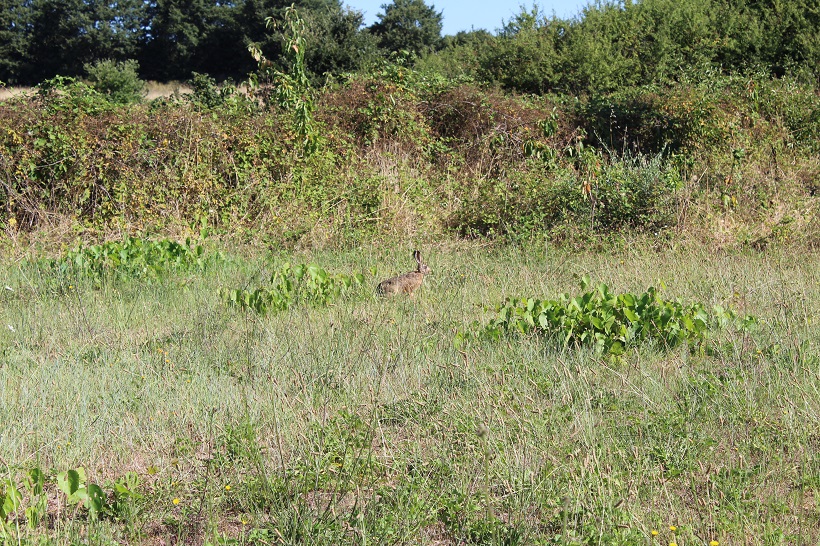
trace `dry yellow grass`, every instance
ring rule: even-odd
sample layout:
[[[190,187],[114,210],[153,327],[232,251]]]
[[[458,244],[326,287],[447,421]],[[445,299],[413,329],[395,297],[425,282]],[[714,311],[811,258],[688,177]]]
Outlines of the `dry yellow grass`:
[[[178,93],[180,95],[192,92],[192,88],[184,83],[176,81],[166,82],[147,81],[146,88],[147,93],[145,99],[150,101],[158,98],[171,96]],[[6,100],[13,97],[33,92],[34,87],[0,87],[0,100]]]
[[[145,98],[150,101],[157,98],[168,97],[178,93],[180,95],[192,92],[192,88],[184,83],[176,81],[166,82],[147,81],[146,86],[147,94]]]
[[[29,87],[0,87],[0,100],[6,100],[15,96],[31,92],[33,88]]]

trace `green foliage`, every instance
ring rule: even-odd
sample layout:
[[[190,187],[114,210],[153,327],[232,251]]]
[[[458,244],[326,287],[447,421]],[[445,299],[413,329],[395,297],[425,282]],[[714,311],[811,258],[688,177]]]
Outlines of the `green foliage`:
[[[39,467],[34,467],[26,475],[22,483],[16,483],[11,475],[0,483],[0,539],[10,539],[14,537],[14,528],[7,522],[11,517],[17,515],[18,510],[25,506],[24,515],[29,529],[35,529],[45,517],[48,509],[47,496],[44,492],[44,487],[46,479],[44,474]],[[25,493],[25,499],[21,490]]]
[[[9,516],[15,513],[20,506],[22,499],[22,495],[17,488],[15,483],[8,478],[2,485],[2,490],[0,490],[0,500],[3,500],[0,504],[0,520],[3,524]]]
[[[107,506],[107,513],[113,517],[125,521],[131,521],[139,514],[144,496],[140,491],[142,484],[139,475],[134,472],[128,472],[123,475],[111,483],[108,488],[111,492],[111,499]]]
[[[803,228],[813,212],[810,200],[817,185],[816,147],[820,133],[820,100],[813,87],[792,79],[772,80],[764,73],[743,77],[712,74],[669,87],[640,87],[587,98],[516,96],[392,63],[379,65],[371,76],[352,75],[339,84],[314,90],[305,71],[280,72],[282,87],[259,87],[275,107],[266,110],[257,98],[198,74],[189,100],[118,107],[88,85],[61,77],[41,84],[35,97],[10,99],[0,116],[0,227],[31,232],[56,216],[101,233],[119,229],[138,233],[194,225],[289,246],[357,244],[368,238],[409,232],[523,239],[548,235],[562,242],[580,237],[617,235],[628,230],[654,234],[671,228],[708,229],[710,222],[693,222],[713,198],[745,225],[732,228],[745,242],[767,238],[782,221],[783,199],[792,202],[788,233],[800,237],[817,231]]]
[[[530,12],[523,9],[511,20],[507,22],[495,40],[487,40],[480,42],[474,54],[478,61],[477,75],[482,80],[496,82],[509,89],[524,93],[543,93],[561,88],[562,84],[561,78],[564,71],[563,60],[560,51],[569,25],[564,21],[553,19],[546,19],[535,6]]]
[[[423,65],[448,76],[465,75],[521,92],[611,93],[636,85],[666,85],[679,81],[681,73],[715,70],[732,74],[761,69],[771,77],[794,76],[805,82],[817,82],[820,53],[816,30],[820,25],[816,1],[736,0],[650,0],[622,2],[602,1],[588,3],[577,17],[566,19],[545,16],[538,8],[523,8],[507,22],[499,21],[500,32],[495,36],[479,32],[441,38],[442,14],[421,0],[396,0],[383,4],[376,23],[364,29],[362,13],[343,6],[340,0],[301,0],[293,4],[302,14],[311,46],[306,58],[306,71],[315,82],[350,71],[365,70],[379,60],[405,56],[428,56]],[[76,77],[82,75],[84,65],[105,59],[120,61],[139,59],[144,78],[164,81],[189,79],[193,72],[240,81],[253,69],[253,62],[242,55],[248,43],[256,43],[275,67],[286,66],[291,51],[265,30],[266,17],[283,18],[291,0],[241,0],[234,2],[211,2],[204,0],[123,0],[111,3],[82,0],[5,0],[0,3],[0,80],[29,85],[60,75]],[[431,60],[431,53],[444,45],[441,55]]]
[[[7,504],[0,540],[11,544],[39,544],[55,540],[112,544],[145,540],[146,529],[165,528],[180,544],[412,544],[432,541],[467,544],[732,543],[736,537],[753,546],[767,545],[777,529],[789,529],[779,541],[819,539],[818,515],[803,502],[818,490],[818,457],[794,446],[810,445],[817,429],[817,398],[806,395],[817,378],[818,255],[791,251],[715,252],[705,249],[656,250],[653,245],[621,244],[605,253],[527,246],[452,243],[438,252],[439,273],[431,289],[414,302],[385,302],[366,296],[337,299],[330,308],[302,308],[269,316],[261,322],[244,312],[228,312],[213,297],[225,279],[240,279],[270,265],[259,247],[225,243],[247,259],[186,277],[185,290],[139,283],[93,292],[81,285],[77,298],[48,298],[31,289],[40,275],[11,258],[0,264],[0,457],[12,467],[0,476],[0,505]],[[563,350],[564,333],[525,326],[526,335],[509,318],[497,341],[470,341],[455,351],[451,343],[454,330],[482,318],[486,301],[508,291],[536,295],[543,286],[566,287],[574,271],[595,271],[619,285],[647,286],[654,277],[672,278],[683,301],[708,302],[708,329],[720,322],[721,316],[731,327],[705,331],[702,338],[684,337],[677,351],[667,351],[661,324],[665,312],[683,329],[689,306],[658,291],[640,290],[631,297],[646,298],[643,320],[629,321],[643,303],[593,284],[562,298],[539,298],[567,319],[589,320]],[[331,263],[366,270],[392,252],[382,244],[344,251],[311,251],[329,269]],[[621,358],[593,356],[595,333],[606,332],[606,313],[618,316],[610,329],[635,327],[635,341]],[[733,315],[711,307],[713,301],[760,316],[763,328],[733,328]],[[49,459],[57,470],[29,472],[31,461]],[[82,476],[77,459],[92,453],[98,462]],[[97,484],[106,496],[105,505],[88,496]],[[527,313],[523,302],[507,305],[510,314]],[[122,475],[122,460],[140,473]]]
[[[156,241],[127,236],[121,241],[111,241],[89,246],[81,245],[68,252],[61,259],[51,261],[49,266],[61,276],[70,275],[89,279],[97,283],[110,278],[142,278],[155,279],[169,271],[183,271],[195,268],[202,269],[215,257],[206,257],[202,246],[192,242],[190,238],[181,243],[167,239]]]
[[[555,92],[596,95],[623,91],[635,86],[675,84],[686,73],[705,75],[712,71],[734,74],[762,68],[769,76],[796,76],[807,82],[817,82],[820,53],[816,32],[819,23],[815,0],[803,0],[782,5],[776,2],[736,2],[724,0],[700,0],[685,2],[670,0],[646,0],[639,2],[596,2],[587,4],[579,17],[567,20],[546,16],[537,8],[523,9],[504,25],[496,37],[472,43],[473,52],[459,52],[459,46],[451,44],[425,61],[424,66],[437,66],[444,74],[464,73],[518,92],[531,93]]]
[[[227,304],[254,311],[262,316],[270,312],[283,311],[298,305],[327,306],[340,297],[362,285],[365,277],[361,274],[346,275],[342,274],[330,274],[316,264],[291,266],[288,262],[275,270],[268,285],[251,290],[245,289],[220,289],[220,295]]]
[[[193,91],[189,97],[192,102],[207,108],[214,108],[222,105],[225,101],[225,96],[222,91],[218,87],[216,81],[208,75],[194,72],[192,77],[188,82]]]
[[[37,99],[47,114],[64,114],[76,117],[86,114],[98,114],[110,110],[112,106],[101,93],[89,85],[70,77],[57,76],[40,83],[37,87]],[[55,135],[58,128],[54,128]]]
[[[167,81],[175,78],[186,81],[192,71],[199,70],[200,45],[209,43],[209,27],[219,15],[215,8],[214,3],[203,0],[158,0],[150,4],[149,13],[151,39],[147,40],[140,56],[141,65],[146,69],[147,78]],[[219,51],[213,53],[218,56]]]
[[[133,472],[127,473],[110,484],[103,486],[88,481],[85,469],[81,467],[49,475],[36,465],[28,471],[23,479],[17,482],[12,474],[0,484],[0,540],[14,542],[24,537],[24,531],[19,526],[23,515],[28,529],[35,530],[49,517],[49,490],[54,487],[63,496],[56,501],[61,505],[72,507],[82,507],[90,519],[95,520],[105,517],[131,520],[138,510],[137,504],[143,500],[143,496],[138,490],[141,485],[139,477]],[[13,516],[17,517],[16,525],[8,521]],[[20,509],[25,509],[21,515]]]
[[[488,545],[501,544],[511,546],[527,544],[523,531],[515,525],[503,521],[493,514],[489,513],[476,496],[459,492],[449,492],[442,500],[438,518],[448,531],[461,543],[465,544]]]
[[[497,316],[484,327],[457,336],[456,341],[458,345],[473,334],[492,341],[511,334],[547,336],[565,347],[591,346],[597,354],[617,356],[624,354],[629,348],[651,342],[664,348],[671,348],[685,341],[695,344],[701,343],[708,328],[734,319],[734,314],[717,306],[711,316],[701,303],[685,305],[679,300],[664,300],[653,286],[641,294],[612,294],[604,283],[588,291],[591,282],[585,276],[580,287],[586,292],[574,297],[564,294],[553,300],[530,298],[508,298],[497,310]]]
[[[71,505],[82,504],[88,511],[89,515],[93,518],[98,518],[107,506],[107,499],[106,495],[100,486],[92,483],[87,483],[85,471],[83,467],[58,473],[56,477],[56,483],[58,490],[62,492],[65,496],[66,504]]]
[[[568,225],[593,233],[609,234],[626,229],[637,231],[661,230],[675,225],[675,196],[682,183],[680,171],[660,153],[652,157],[628,154],[622,158],[579,145],[557,150],[540,137],[524,141],[523,150],[530,160],[529,168],[513,172],[503,178],[474,181],[475,194],[463,199],[461,207],[451,219],[453,227],[465,235],[503,236],[514,238],[530,236],[534,231],[546,232],[561,229]],[[540,131],[553,131],[550,118],[541,122]],[[546,176],[535,166],[548,169],[550,175]]]
[[[377,60],[379,54],[376,37],[371,33],[363,31],[364,13],[331,1],[328,6],[317,9],[304,9],[306,31],[305,40],[310,45],[305,52],[305,65],[313,81],[317,84],[324,80],[328,75],[337,75],[365,70]]]
[[[192,78],[188,82],[194,92],[185,95],[186,99],[197,106],[206,109],[225,108],[238,114],[255,112],[259,110],[258,105],[247,94],[239,93],[234,85],[226,84],[219,86],[213,78],[207,75],[194,72]]]
[[[481,29],[469,31],[460,31],[454,36],[447,35],[442,39],[440,49],[427,53],[417,60],[414,66],[421,72],[438,75],[447,78],[469,80],[477,79],[480,68],[480,53],[491,51],[491,47],[496,45],[495,37],[488,31]]]
[[[684,186],[678,168],[663,159],[662,152],[652,157],[626,155],[617,160],[606,162],[599,168],[597,163],[587,168],[588,178],[584,191],[588,202],[590,229],[606,232],[624,229],[645,230],[661,230],[674,226],[676,209],[676,192]]]
[[[121,62],[116,62],[112,60],[100,60],[93,63],[88,63],[84,65],[89,81],[94,89],[106,96],[112,102],[119,104],[128,104],[140,102],[146,93],[145,88],[145,82],[139,79],[138,73],[139,65],[136,61],[132,60]]]
[[[256,44],[249,45],[249,52],[259,64],[259,80],[251,78],[251,82],[257,92],[269,105],[272,101],[285,111],[291,112],[293,129],[304,153],[309,155],[316,151],[320,144],[320,134],[314,120],[315,101],[305,63],[305,53],[306,45],[304,20],[300,16],[296,8],[293,5],[285,10],[285,24],[287,28],[285,35],[285,51],[290,67],[290,74],[275,69],[270,61],[266,59]],[[269,27],[275,26],[275,20],[269,17],[266,22]],[[264,85],[269,82],[270,90]]]
[[[311,490],[332,485],[348,490],[351,483],[355,483],[373,472],[374,463],[371,448],[374,432],[372,427],[357,414],[342,410],[338,415],[332,417],[323,425],[317,423],[310,427],[308,434],[312,454],[317,454],[316,460],[301,468],[293,468],[294,474]]]
[[[24,29],[30,15],[30,11],[27,7],[25,0],[4,0],[0,5],[0,80],[10,84],[15,84],[22,77],[26,60],[26,42]]]
[[[418,55],[437,48],[441,40],[442,18],[442,12],[436,12],[434,6],[429,6],[422,0],[392,0],[391,4],[385,4],[381,6],[384,12],[377,15],[378,21],[371,26],[370,31],[379,38],[379,46],[387,51],[397,53],[404,51]]]
[[[12,35],[14,70],[6,76],[20,83],[34,84],[59,75],[76,77],[82,75],[84,65],[101,59],[123,60],[136,57],[145,31],[144,20],[146,3],[140,0],[123,0],[115,3],[97,2],[85,0],[37,0],[29,2],[19,2],[15,1],[0,3],[0,21],[11,15],[15,18],[11,27],[5,27]],[[0,79],[4,79],[1,70]]]

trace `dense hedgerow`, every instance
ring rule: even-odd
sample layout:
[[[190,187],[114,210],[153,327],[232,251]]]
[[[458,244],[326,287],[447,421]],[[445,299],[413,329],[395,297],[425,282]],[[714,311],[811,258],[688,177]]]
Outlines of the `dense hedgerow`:
[[[208,225],[221,232],[252,233],[282,245],[308,246],[349,244],[375,237],[427,237],[445,234],[515,238],[585,233],[610,235],[624,230],[655,233],[674,228],[712,237],[710,224],[717,215],[732,229],[731,239],[741,242],[797,238],[814,215],[820,167],[816,155],[820,126],[820,100],[813,89],[792,81],[718,76],[675,87],[638,88],[589,98],[511,96],[470,83],[427,77],[401,66],[386,66],[373,77],[355,77],[317,93],[315,108],[316,149],[305,153],[293,115],[232,89],[180,99],[119,107],[86,85],[63,78],[47,82],[33,95],[0,103],[0,225],[6,229],[31,231],[56,216],[100,231],[115,226],[136,233],[173,225]]]

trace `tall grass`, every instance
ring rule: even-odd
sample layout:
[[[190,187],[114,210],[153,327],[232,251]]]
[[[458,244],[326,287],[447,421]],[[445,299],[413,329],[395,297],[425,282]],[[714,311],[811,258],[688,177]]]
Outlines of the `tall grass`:
[[[410,543],[709,544],[815,544],[820,538],[818,435],[820,428],[818,329],[820,282],[817,255],[794,257],[774,251],[764,254],[712,254],[695,250],[661,253],[639,247],[601,254],[573,254],[551,249],[444,245],[422,249],[434,272],[414,298],[379,299],[372,291],[378,281],[410,267],[408,250],[367,247],[351,251],[276,256],[250,252],[199,271],[176,271],[157,278],[113,279],[100,285],[77,277],[55,283],[50,270],[35,264],[4,261],[0,343],[0,457],[4,474],[16,479],[33,466],[60,471],[81,466],[99,484],[136,471],[144,497],[126,517],[90,521],[82,512],[50,512],[50,520],[28,531],[19,512],[20,538],[66,544],[84,536],[94,540],[157,543],[171,540],[254,543]],[[616,290],[639,290],[663,280],[667,296],[733,308],[759,318],[757,331],[714,331],[702,351],[636,349],[618,364],[583,350],[557,348],[538,338],[479,344],[460,352],[453,345],[454,333],[476,319],[484,321],[502,297],[576,292],[579,277],[586,274]],[[324,308],[299,307],[264,317],[227,307],[217,294],[220,287],[253,286],[284,261],[313,261],[332,271],[366,274],[369,286]]]

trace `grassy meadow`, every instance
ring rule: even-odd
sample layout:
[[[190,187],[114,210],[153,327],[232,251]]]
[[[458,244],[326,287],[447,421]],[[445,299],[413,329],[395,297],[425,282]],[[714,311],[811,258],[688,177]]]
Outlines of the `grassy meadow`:
[[[18,489],[0,540],[10,544],[664,544],[820,544],[820,329],[820,255],[783,248],[722,252],[694,248],[660,251],[647,244],[622,244],[607,251],[581,252],[536,245],[428,244],[420,248],[433,273],[413,297],[379,298],[373,293],[378,280],[412,269],[411,247],[375,245],[346,250],[269,252],[206,240],[202,263],[146,275],[90,275],[7,253],[0,266],[0,474],[8,501],[12,483]],[[621,294],[659,286],[664,297],[721,306],[758,319],[752,328],[710,328],[703,342],[667,348],[658,343],[634,346],[617,359],[538,335],[518,335],[454,345],[455,334],[487,322],[504,297],[574,295],[584,274]],[[328,271],[363,275],[365,280],[326,305],[297,304],[265,315],[227,304],[219,289],[257,287],[284,262],[319,264]],[[81,497],[100,488],[106,506],[95,512]]]
[[[120,102],[80,81],[57,77],[0,104],[0,545],[170,544],[521,544],[690,546],[820,544],[820,159],[820,96],[814,83],[798,78],[712,71],[662,84],[571,94],[518,95],[486,82],[448,78],[389,63],[312,88],[297,43],[288,75],[260,62],[260,85],[220,85],[204,74],[191,80],[189,93],[157,88],[161,98]],[[375,289],[381,280],[413,269],[416,247],[433,271],[413,297],[379,298]]]

